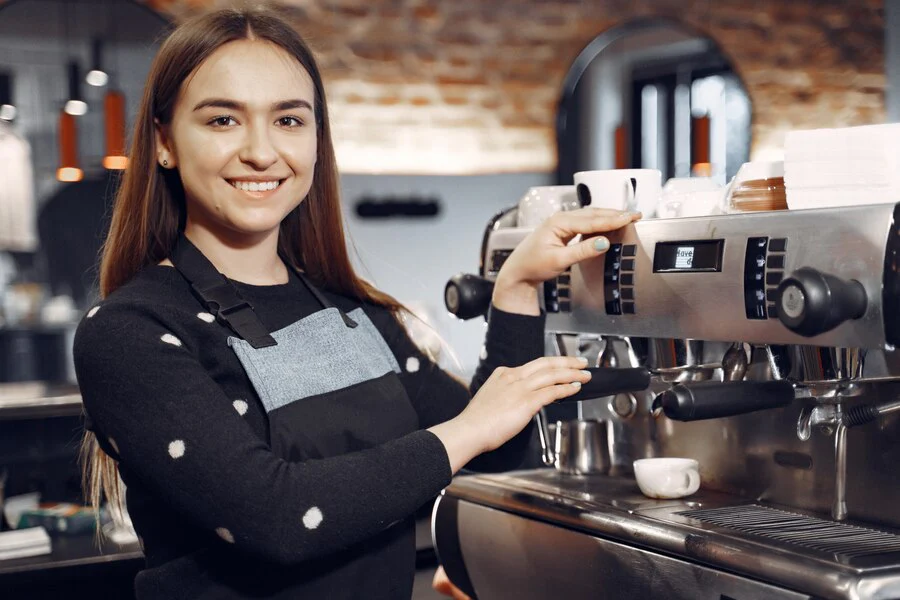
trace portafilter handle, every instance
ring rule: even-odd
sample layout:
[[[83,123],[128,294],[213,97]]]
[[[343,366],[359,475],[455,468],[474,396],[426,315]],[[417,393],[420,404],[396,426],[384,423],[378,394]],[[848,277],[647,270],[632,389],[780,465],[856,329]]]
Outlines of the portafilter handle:
[[[793,385],[786,381],[745,381],[729,382],[705,381],[699,382],[677,384],[654,399],[651,411],[655,414],[662,412],[671,419],[682,421],[693,421],[725,417],[785,406],[791,403],[795,396]]]
[[[637,392],[646,390],[650,384],[650,371],[645,368],[612,368],[596,367],[585,369],[592,374],[591,380],[583,384],[579,392],[561,400],[561,402],[582,401],[630,392]],[[553,466],[556,462],[556,456],[551,442],[544,412],[540,410],[535,416],[542,453],[542,460],[546,466]]]
[[[445,286],[444,299],[447,310],[458,318],[464,320],[486,315],[489,309],[494,286],[493,282],[477,275],[461,273],[452,277]]]

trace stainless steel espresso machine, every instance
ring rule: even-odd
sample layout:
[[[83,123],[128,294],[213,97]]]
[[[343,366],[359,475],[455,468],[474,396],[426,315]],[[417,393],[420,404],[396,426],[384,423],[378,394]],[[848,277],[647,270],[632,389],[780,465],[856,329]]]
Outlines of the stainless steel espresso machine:
[[[433,532],[438,555],[453,583],[480,600],[507,599],[877,599],[900,598],[900,355],[900,216],[900,204],[641,221],[608,235],[612,245],[607,255],[577,265],[544,288],[549,346],[552,351],[588,353],[604,383],[579,396],[579,418],[606,424],[609,469],[580,472],[554,464],[550,429],[540,423],[549,468],[498,474],[457,477],[434,505]],[[494,218],[486,231],[480,274],[453,277],[446,289],[447,306],[463,318],[484,314],[492,280],[505,258],[528,231],[512,226],[511,211]],[[699,461],[702,485],[698,493],[677,500],[654,500],[640,494],[631,469],[632,460],[646,457],[688,457]],[[618,368],[628,384],[615,384]]]

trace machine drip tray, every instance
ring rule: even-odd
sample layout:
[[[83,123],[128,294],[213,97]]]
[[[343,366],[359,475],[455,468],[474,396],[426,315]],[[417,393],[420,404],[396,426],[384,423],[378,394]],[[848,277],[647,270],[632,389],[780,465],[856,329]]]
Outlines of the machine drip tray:
[[[900,553],[900,534],[844,523],[830,521],[787,511],[753,504],[718,508],[682,511],[675,514],[752,536],[773,540],[815,551],[829,554],[833,560],[851,564],[858,558],[891,553]]]
[[[545,470],[494,475],[481,475],[457,478],[444,494],[458,502],[483,506],[594,537],[745,576],[817,597],[831,599],[900,598],[900,532],[859,523],[834,522],[790,507],[763,506],[750,499],[705,490],[685,499],[661,501],[642,497],[632,477],[571,477]]]

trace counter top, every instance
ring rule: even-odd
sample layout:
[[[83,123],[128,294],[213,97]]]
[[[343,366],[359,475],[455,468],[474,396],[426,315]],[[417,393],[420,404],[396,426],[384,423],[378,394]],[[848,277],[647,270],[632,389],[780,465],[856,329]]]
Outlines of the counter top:
[[[59,535],[51,536],[52,550],[50,554],[38,556],[6,560],[0,560],[0,577],[53,570],[58,570],[125,561],[134,561],[138,564],[143,564],[143,554],[138,543],[119,545],[107,540],[103,542],[102,549],[98,549],[94,533],[78,535]]]
[[[82,414],[82,400],[77,385],[63,385],[39,382],[4,383],[0,385],[0,420],[42,418],[62,416],[77,416]]]

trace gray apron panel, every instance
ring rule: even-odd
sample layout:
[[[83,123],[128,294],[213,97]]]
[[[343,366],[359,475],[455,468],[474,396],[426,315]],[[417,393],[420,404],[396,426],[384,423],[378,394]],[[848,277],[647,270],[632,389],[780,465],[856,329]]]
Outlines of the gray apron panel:
[[[332,307],[324,309],[271,334],[277,345],[256,350],[246,341],[234,336],[228,337],[228,343],[239,359],[258,394],[267,413],[302,399],[337,391],[367,381],[381,377],[390,372],[400,373],[400,367],[393,353],[379,332],[360,307],[348,314],[359,325],[355,328],[346,327],[337,308]]]

